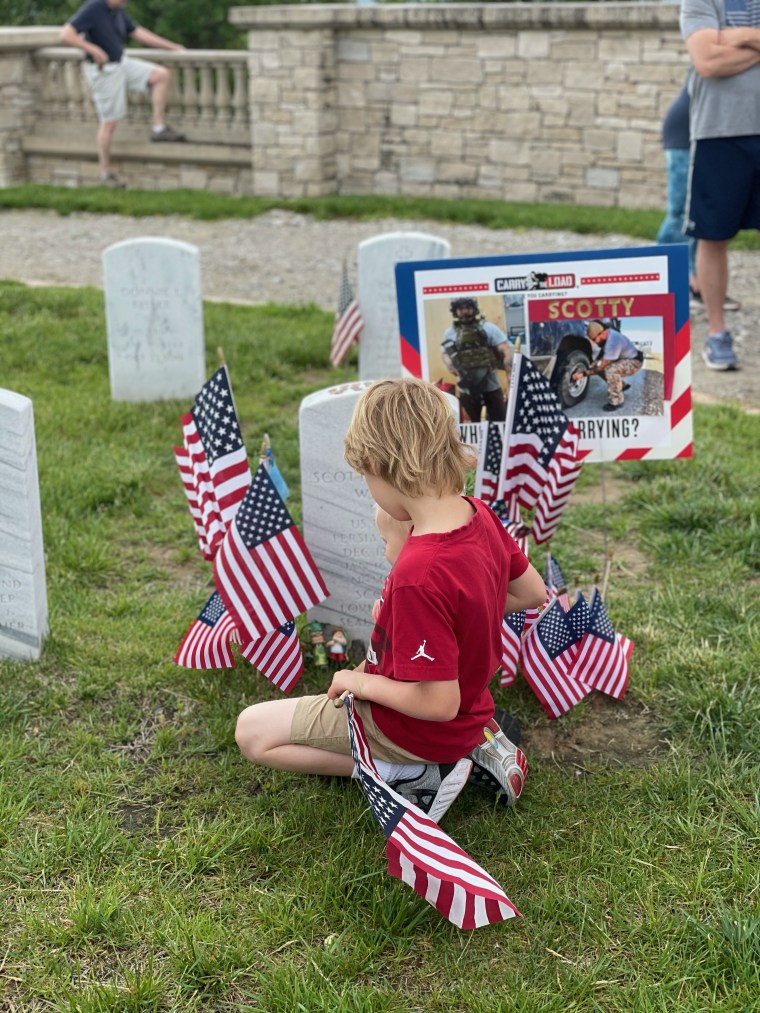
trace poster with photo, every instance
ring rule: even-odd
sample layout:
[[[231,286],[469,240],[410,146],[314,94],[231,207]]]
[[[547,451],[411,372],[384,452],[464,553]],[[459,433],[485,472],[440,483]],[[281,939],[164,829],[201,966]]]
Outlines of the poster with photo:
[[[463,439],[478,444],[485,422],[505,420],[512,360],[518,347],[549,381],[570,420],[578,427],[587,461],[689,457],[692,453],[691,380],[687,249],[684,245],[400,264],[396,267],[402,365],[406,374],[425,378],[458,396]]]

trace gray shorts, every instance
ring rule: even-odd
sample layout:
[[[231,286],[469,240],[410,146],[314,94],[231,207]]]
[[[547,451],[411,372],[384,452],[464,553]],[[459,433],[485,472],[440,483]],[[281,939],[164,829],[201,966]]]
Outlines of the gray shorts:
[[[99,69],[93,62],[86,62],[83,67],[85,79],[90,89],[98,117],[101,122],[111,122],[123,119],[127,116],[127,91],[149,93],[148,79],[158,65],[140,59],[123,56],[121,62],[109,62]]]
[[[291,742],[346,755],[351,754],[345,707],[338,708],[326,695],[300,697],[292,720],[290,736]],[[362,720],[367,740],[374,758],[396,763],[421,762],[429,762],[388,740],[372,719],[370,702],[363,700],[355,700],[356,709]]]

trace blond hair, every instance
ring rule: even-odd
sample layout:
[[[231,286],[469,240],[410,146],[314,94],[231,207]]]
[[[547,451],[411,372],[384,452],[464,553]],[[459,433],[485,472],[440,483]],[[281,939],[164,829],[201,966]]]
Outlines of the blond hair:
[[[467,469],[472,466],[472,451],[460,441],[457,425],[445,395],[430,383],[417,379],[405,378],[379,381],[372,384],[357,401],[345,439],[345,460],[359,474],[369,474],[382,478],[401,494],[416,497],[431,493],[438,495],[462,493]]]

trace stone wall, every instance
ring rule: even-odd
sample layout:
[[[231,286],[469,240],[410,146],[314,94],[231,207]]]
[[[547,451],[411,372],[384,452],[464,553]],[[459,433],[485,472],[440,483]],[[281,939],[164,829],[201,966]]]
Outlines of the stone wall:
[[[661,117],[684,81],[687,58],[678,30],[678,7],[670,4],[488,4],[466,5],[325,5],[232,8],[229,19],[248,31],[250,100],[253,129],[253,189],[258,194],[301,195],[339,193],[379,193],[573,202],[606,206],[658,207],[664,198],[664,168],[659,136]]]
[[[145,101],[131,103],[129,120],[117,130],[114,151],[119,170],[131,185],[167,189],[180,186],[270,196],[376,193],[577,203],[604,206],[661,207],[664,200],[664,170],[659,131],[663,114],[684,80],[688,60],[678,30],[678,5],[670,3],[480,4],[355,5],[347,4],[231,8],[230,21],[248,30],[248,53],[170,53],[154,50],[140,54],[171,64],[181,87],[170,110],[172,124],[187,132],[191,145],[149,145]],[[73,51],[45,49],[57,40],[58,29],[0,29],[0,186],[25,181],[83,184],[97,181],[94,114],[77,76],[80,57]]]

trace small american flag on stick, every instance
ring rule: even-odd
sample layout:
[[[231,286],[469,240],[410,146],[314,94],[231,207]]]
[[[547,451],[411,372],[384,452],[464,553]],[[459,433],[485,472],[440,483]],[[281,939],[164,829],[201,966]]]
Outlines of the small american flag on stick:
[[[559,602],[555,599],[530,628],[523,641],[520,661],[523,674],[550,718],[558,718],[585,697],[590,691],[569,675],[574,658],[573,648],[584,635],[574,630]]]
[[[537,544],[549,540],[556,531],[562,511],[574,487],[585,452],[578,450],[579,430],[570,423],[548,382],[525,355],[517,353],[513,366],[499,495],[510,504],[517,503],[527,509],[536,508],[531,531]]]
[[[629,679],[629,660],[635,644],[615,631],[600,593],[594,587],[588,608],[587,631],[579,648],[573,668],[574,677],[587,689],[594,689],[619,699],[625,694]]]
[[[474,487],[474,495],[487,503],[492,504],[496,498],[499,480],[503,448],[503,424],[495,422],[487,422],[486,427],[485,440],[480,441]]]
[[[251,642],[242,648],[241,655],[245,658],[271,682],[285,693],[290,692],[298,682],[304,670],[304,661],[300,643],[293,620],[289,621],[257,641]]]
[[[264,466],[260,464],[214,559],[214,578],[216,586],[244,640],[257,640],[327,597],[328,591],[308,549]]]
[[[360,785],[379,825],[387,839],[386,850],[389,874],[404,881],[458,928],[470,929],[502,921],[520,915],[499,884],[417,807],[409,803],[388,786],[378,773],[367,742],[360,716],[356,712],[352,693],[345,698],[352,755],[360,776]]]
[[[229,639],[235,639],[236,628],[234,622],[229,615],[219,594],[215,591],[207,601],[198,617],[194,621],[180,644],[174,659],[176,665],[187,668],[202,669],[231,668],[236,666],[229,648]]]
[[[336,318],[331,341],[330,360],[333,367],[338,367],[343,362],[354,343],[358,342],[364,323],[359,304],[355,298],[349,279],[345,261],[342,266],[341,280]]]
[[[516,678],[517,666],[519,661],[521,645],[521,635],[524,628],[527,613],[523,610],[519,612],[505,613],[503,617],[501,632],[502,651],[501,662],[500,685],[505,686],[513,684]]]
[[[181,464],[179,456],[178,463],[187,495],[188,489],[185,471],[189,466],[192,476],[196,505],[200,512],[200,523],[204,532],[207,551],[205,558],[213,556],[249,485],[251,476],[244,443],[234,404],[226,366],[221,366],[204,385],[195,400],[191,409],[181,417],[183,440],[186,455]]]

